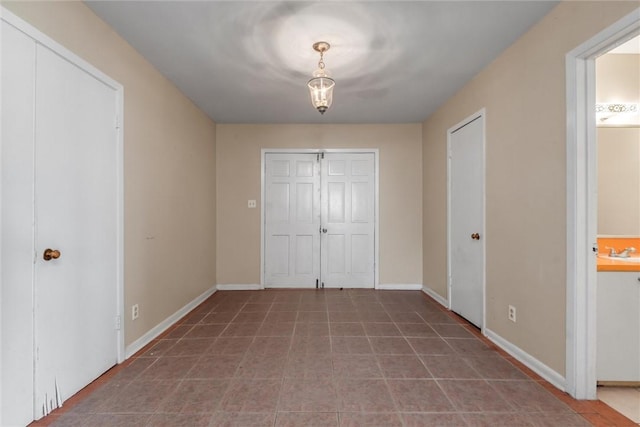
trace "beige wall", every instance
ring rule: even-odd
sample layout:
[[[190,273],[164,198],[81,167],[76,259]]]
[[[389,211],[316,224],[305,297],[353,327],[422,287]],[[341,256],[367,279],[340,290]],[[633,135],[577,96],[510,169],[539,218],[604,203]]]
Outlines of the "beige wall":
[[[421,203],[422,183],[421,124],[377,125],[251,125],[217,124],[217,203],[218,207],[217,280],[218,284],[260,284],[260,209],[247,209],[247,199],[256,199],[260,205],[261,171],[261,148],[379,148],[379,174],[380,284],[422,284],[422,207]]]
[[[597,129],[598,151],[598,235],[640,236],[640,128],[610,127],[601,127]]]
[[[566,241],[566,155],[565,54],[638,6],[637,2],[570,2],[561,3],[426,120],[423,127],[424,214],[424,284],[446,297],[446,258],[443,250],[446,246],[446,132],[448,128],[486,106],[486,327],[522,349],[562,375],[565,370]],[[517,308],[517,324],[507,320],[507,307],[510,303]]]
[[[198,109],[140,55],[81,2],[1,2],[4,6],[123,85],[124,92],[125,280],[125,342],[129,344],[215,284],[215,124]],[[140,306],[140,317],[135,322],[130,319],[131,305],[136,303]]]

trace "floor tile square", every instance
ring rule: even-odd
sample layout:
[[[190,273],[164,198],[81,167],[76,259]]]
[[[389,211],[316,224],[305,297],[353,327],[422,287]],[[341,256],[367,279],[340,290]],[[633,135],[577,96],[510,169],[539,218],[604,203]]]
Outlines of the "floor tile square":
[[[311,379],[322,378],[332,378],[333,374],[333,369],[332,360],[328,353],[324,354],[302,354],[294,352],[290,353],[285,366],[284,375],[287,378],[307,378]]]
[[[210,427],[272,427],[275,421],[275,413],[273,412],[260,413],[240,412],[217,412],[212,416]]]
[[[161,412],[170,413],[181,413],[185,414],[198,413],[212,413],[218,410],[221,401],[229,385],[229,380],[184,380],[167,396],[167,399],[162,403]]]
[[[332,336],[365,336],[365,332],[361,322],[330,322],[330,332]]]
[[[439,335],[430,326],[424,323],[399,323],[398,326],[402,334],[406,337],[420,337],[425,338],[432,337],[436,337]]]
[[[465,360],[465,359],[456,355],[420,355],[421,359],[432,376],[437,379],[479,379],[481,378],[480,374],[471,367]]]
[[[258,331],[256,335],[259,336],[284,336],[284,337],[293,335],[295,324],[294,322],[265,322]]]
[[[154,413],[159,407],[162,402],[170,392],[177,386],[178,382],[174,380],[136,380],[128,385],[119,393],[112,397],[101,406],[101,411],[105,413]]]
[[[336,378],[382,378],[382,374],[378,365],[376,357],[372,355],[333,355],[332,359],[333,367],[333,373]]]
[[[440,338],[407,338],[408,341],[417,354],[438,355],[447,355],[454,354],[455,350],[444,340]]]
[[[255,336],[258,331],[262,325],[261,323],[236,323],[234,322],[229,324],[225,330],[219,336]]]
[[[513,412],[514,408],[504,399],[484,380],[438,380],[438,383],[448,397],[459,411],[468,412]]]
[[[524,381],[489,381],[489,383],[498,393],[504,399],[520,412],[571,412],[570,408],[547,391],[535,382],[526,380]]]
[[[214,354],[243,355],[249,348],[253,341],[254,337],[220,337],[215,340],[214,344],[208,349],[208,353],[213,355]]]
[[[296,321],[299,322],[328,322],[328,314],[326,310],[324,311],[298,311]]]
[[[281,354],[272,354],[250,353],[243,359],[238,368],[235,375],[240,378],[267,379],[277,379],[283,377],[286,361],[286,357]]]
[[[366,335],[371,336],[401,336],[401,333],[394,323],[380,323],[364,322],[363,325]]]
[[[395,413],[369,413],[347,412],[339,412],[340,423],[340,427],[402,427],[403,425],[399,415]]]
[[[294,335],[289,353],[306,354],[314,355],[317,354],[330,354],[331,350],[331,342],[329,336],[316,336]]]
[[[208,314],[204,317],[200,323],[205,324],[221,324],[230,323],[236,317],[237,313],[229,311],[230,312],[213,312]]]
[[[302,412],[304,413],[296,412],[277,412],[275,427],[338,427],[338,414],[335,412]]]
[[[396,355],[391,355],[387,356],[379,356],[377,357],[382,373],[385,378],[393,378],[416,379],[431,378],[431,375],[422,362],[417,356],[413,355],[408,356]]]
[[[325,322],[296,322],[295,326],[294,335],[299,336],[330,336],[329,323]]]
[[[152,365],[140,374],[139,378],[144,380],[161,379],[182,379],[193,366],[199,358],[198,356],[191,356],[187,357],[160,357],[157,362]]]
[[[337,411],[337,397],[335,388],[332,379],[330,378],[316,379],[285,378],[280,392],[280,396],[278,406],[278,411],[303,412],[333,412]]]
[[[333,336],[331,339],[332,352],[338,354],[373,354],[373,350],[367,337],[345,337]]]
[[[456,410],[452,404],[434,380],[388,380],[388,384],[395,402],[400,412],[451,412]]]
[[[191,379],[217,379],[232,378],[235,374],[238,367],[241,361],[241,356],[221,354],[211,357],[202,357],[194,364],[191,370],[187,373],[186,378]]]
[[[267,379],[250,380],[240,379],[232,382],[224,397],[221,405],[221,409],[226,412],[275,412],[281,387],[281,380]]]
[[[447,338],[474,338],[474,337],[467,327],[457,324],[429,324],[437,333],[440,337]]]
[[[215,343],[215,338],[202,338],[194,339],[184,338],[180,340],[172,347],[165,352],[164,356],[198,356],[207,353],[209,348]]]
[[[375,353],[378,354],[414,354],[412,347],[408,343],[406,339],[401,337],[369,337],[370,342]]]
[[[329,322],[360,322],[360,317],[359,313],[355,311],[341,311],[329,312]]]
[[[527,379],[527,376],[514,366],[503,358],[496,354],[496,356],[482,357],[464,357],[465,361],[476,371],[479,373],[482,378],[489,379]]]
[[[388,389],[384,380],[366,379],[342,379],[337,381],[336,386],[338,397],[340,412],[391,412],[395,411],[395,407]]]
[[[455,414],[431,413],[406,413],[402,415],[406,427],[431,427],[435,426],[442,427],[457,427],[466,426],[465,420],[461,415]]]

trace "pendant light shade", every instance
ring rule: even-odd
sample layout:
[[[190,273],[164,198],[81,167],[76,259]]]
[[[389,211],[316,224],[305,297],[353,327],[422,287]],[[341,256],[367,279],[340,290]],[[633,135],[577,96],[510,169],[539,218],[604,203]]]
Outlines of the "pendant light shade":
[[[313,49],[320,53],[320,59],[317,70],[313,72],[313,78],[309,80],[308,84],[312,105],[323,115],[331,105],[333,96],[333,89],[335,85],[335,81],[331,78],[325,69],[325,65],[323,61],[323,55],[330,47],[329,43],[323,42],[318,42],[313,45]]]

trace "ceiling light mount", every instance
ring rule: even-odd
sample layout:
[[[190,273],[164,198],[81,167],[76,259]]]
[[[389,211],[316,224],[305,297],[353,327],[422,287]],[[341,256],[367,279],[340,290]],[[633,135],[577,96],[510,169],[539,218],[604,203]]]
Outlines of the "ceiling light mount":
[[[313,49],[320,53],[320,57],[317,70],[313,72],[313,77],[309,80],[307,85],[309,89],[312,105],[323,115],[331,105],[332,101],[333,89],[335,85],[335,81],[330,77],[328,72],[325,68],[323,57],[324,57],[324,53],[330,49],[330,44],[324,41],[320,41],[313,44]]]

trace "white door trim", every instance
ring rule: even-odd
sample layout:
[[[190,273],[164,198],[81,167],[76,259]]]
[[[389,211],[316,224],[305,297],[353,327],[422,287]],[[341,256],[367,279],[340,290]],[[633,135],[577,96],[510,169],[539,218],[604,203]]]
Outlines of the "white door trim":
[[[451,232],[451,193],[452,189],[451,168],[451,139],[452,135],[455,131],[477,119],[482,118],[482,160],[481,158],[483,174],[481,184],[482,186],[482,207],[483,219],[480,232],[483,257],[482,264],[482,324],[481,331],[485,336],[486,322],[486,234],[486,188],[485,184],[486,178],[486,108],[482,109],[464,119],[447,130],[447,299],[447,308],[451,310],[451,282],[452,274],[451,255],[452,251]]]
[[[379,149],[294,149],[261,149],[261,179],[260,204],[261,208],[260,225],[260,288],[264,290],[265,278],[265,205],[265,176],[266,154],[271,153],[301,154],[318,153],[372,153],[374,157],[375,176],[374,181],[374,194],[375,198],[374,209],[375,230],[374,243],[374,289],[379,289]]]
[[[567,258],[566,273],[567,277],[566,292],[566,391],[576,399],[596,399],[596,262],[591,249],[597,242],[597,180],[595,107],[595,58],[640,33],[640,7],[566,54],[566,111],[567,125],[566,129],[567,183]]]
[[[116,211],[117,221],[117,281],[115,290],[117,294],[117,311],[116,315],[120,317],[120,328],[117,332],[117,360],[119,364],[125,360],[124,329],[124,177],[123,154],[123,131],[124,89],[122,85],[83,59],[49,37],[5,8],[0,5],[0,19],[6,22],[32,38],[38,43],[46,47],[61,57],[89,74],[116,92],[116,102],[115,109],[117,118],[116,145],[117,201]],[[0,186],[0,203],[2,203],[2,195]]]

